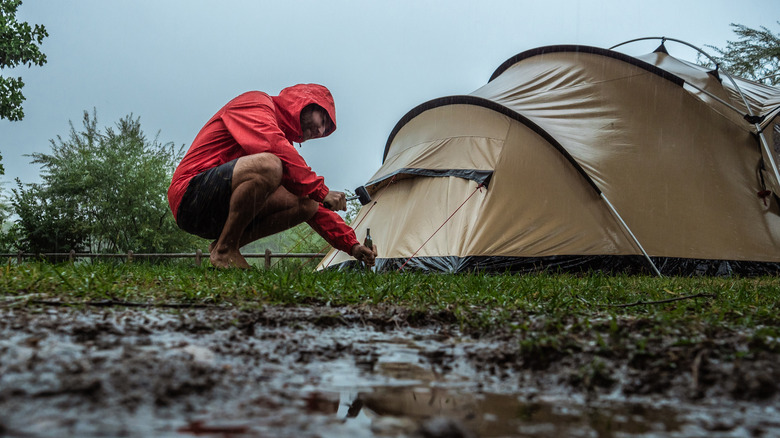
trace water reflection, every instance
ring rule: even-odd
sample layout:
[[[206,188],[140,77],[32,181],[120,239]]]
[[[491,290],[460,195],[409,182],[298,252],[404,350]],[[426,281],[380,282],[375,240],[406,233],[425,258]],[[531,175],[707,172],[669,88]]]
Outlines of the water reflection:
[[[374,371],[396,382],[417,382],[413,384],[375,386],[358,392],[341,394],[338,415],[342,418],[369,424],[375,435],[393,435],[417,430],[433,419],[446,418],[455,427],[461,427],[470,434],[481,437],[510,436],[626,436],[675,431],[680,427],[674,412],[669,409],[653,408],[637,404],[603,405],[597,406],[580,403],[565,398],[529,399],[525,396],[483,392],[460,385],[451,386],[444,382],[430,369],[407,363],[379,363]],[[431,436],[449,436],[450,431],[443,434]]]
[[[622,436],[654,432],[659,433],[677,430],[679,426],[674,414],[667,409],[654,409],[638,405],[622,405],[618,409],[602,406],[578,406],[568,405],[562,400],[557,402],[546,401],[524,402],[514,395],[483,393],[465,393],[460,390],[425,387],[390,387],[376,387],[371,392],[361,392],[355,400],[340,402],[349,406],[346,418],[356,418],[361,415],[373,420],[384,417],[394,417],[412,419],[417,426],[432,418],[448,418],[477,436],[488,437],[513,435],[534,436],[570,436],[576,431],[576,435],[608,437],[618,433]]]

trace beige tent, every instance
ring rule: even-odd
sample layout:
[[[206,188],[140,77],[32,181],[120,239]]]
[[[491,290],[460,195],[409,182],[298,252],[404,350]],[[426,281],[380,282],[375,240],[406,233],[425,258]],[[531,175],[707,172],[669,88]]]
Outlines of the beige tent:
[[[397,123],[386,144],[383,164],[366,186],[374,201],[363,207],[353,225],[361,239],[368,227],[379,249],[379,269],[419,269],[455,272],[475,269],[523,271],[539,269],[593,269],[663,274],[780,272],[780,223],[778,163],[780,159],[780,89],[731,76],[671,57],[662,44],[655,52],[635,58],[613,50],[582,46],[548,46],[520,53],[500,66],[487,84],[470,94],[436,99],[414,108]],[[348,255],[332,251],[321,261],[319,268],[350,265]]]

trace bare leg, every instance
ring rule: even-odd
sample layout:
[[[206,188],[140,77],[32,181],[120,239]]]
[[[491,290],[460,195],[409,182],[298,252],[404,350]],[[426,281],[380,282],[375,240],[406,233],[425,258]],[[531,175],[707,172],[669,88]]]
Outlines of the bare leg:
[[[210,260],[213,266],[223,268],[230,267],[249,268],[250,266],[240,253],[239,246],[241,237],[250,223],[264,206],[268,198],[281,185],[282,167],[280,160],[272,154],[264,153],[239,158],[233,170],[232,190],[228,217],[219,238],[210,248]]]
[[[311,218],[318,210],[318,203],[310,199],[297,197],[280,185],[282,172],[281,163],[278,158],[270,154],[259,154],[240,158],[236,164],[233,175],[233,191],[231,197],[229,215],[220,237],[209,246],[211,264],[218,267],[234,267],[248,268],[249,265],[240,253],[239,248],[255,240],[290,228]]]
[[[241,238],[239,246],[241,247],[261,238],[289,229],[313,217],[319,206],[317,202],[307,198],[299,198],[288,191],[283,187],[279,187],[268,199],[262,211],[257,215],[257,219],[247,228]]]

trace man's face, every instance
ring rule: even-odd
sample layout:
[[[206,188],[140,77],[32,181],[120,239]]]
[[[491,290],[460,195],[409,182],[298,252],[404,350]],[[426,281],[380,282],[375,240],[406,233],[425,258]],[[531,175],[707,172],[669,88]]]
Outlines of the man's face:
[[[302,137],[301,142],[312,139],[323,137],[330,127],[331,122],[327,114],[323,109],[314,107],[306,107],[301,113],[301,119]]]

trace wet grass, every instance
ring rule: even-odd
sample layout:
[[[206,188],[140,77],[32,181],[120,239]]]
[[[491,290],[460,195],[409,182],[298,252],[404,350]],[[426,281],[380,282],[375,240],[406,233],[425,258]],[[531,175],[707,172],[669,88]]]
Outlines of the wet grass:
[[[573,275],[545,273],[518,275],[391,273],[383,274],[353,271],[308,272],[294,269],[227,271],[181,264],[110,263],[84,264],[62,264],[30,263],[19,265],[8,263],[0,268],[0,291],[7,297],[23,297],[40,300],[55,299],[74,303],[107,300],[153,303],[216,304],[250,309],[270,305],[392,305],[406,308],[413,312],[445,312],[454,316],[461,325],[489,329],[496,326],[508,326],[523,330],[535,316],[544,315],[548,332],[602,324],[617,331],[617,320],[629,318],[652,320],[673,330],[681,324],[734,329],[757,328],[760,336],[777,337],[780,324],[780,278],[770,277],[746,278],[610,276],[599,274]],[[525,315],[524,320],[516,320],[518,315]]]

